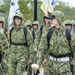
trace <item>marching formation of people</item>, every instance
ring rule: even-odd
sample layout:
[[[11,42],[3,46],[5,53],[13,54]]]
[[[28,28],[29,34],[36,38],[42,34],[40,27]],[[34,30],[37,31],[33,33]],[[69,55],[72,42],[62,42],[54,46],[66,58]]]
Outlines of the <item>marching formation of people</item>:
[[[32,22],[29,20],[28,20],[24,22],[24,18],[22,14],[23,13],[16,13],[13,18],[13,23],[11,24],[12,26],[11,30],[5,28],[5,21],[4,17],[0,17],[0,75],[70,75],[75,75],[75,41],[75,20],[71,20],[69,19],[65,21],[64,19],[65,17],[64,13],[61,11],[57,10],[50,13],[47,14],[49,15],[44,15],[43,19],[44,23],[44,25],[39,25],[41,24],[37,21]],[[42,66],[43,73],[41,74],[41,70],[40,69]],[[9,34],[8,32],[9,30]]]

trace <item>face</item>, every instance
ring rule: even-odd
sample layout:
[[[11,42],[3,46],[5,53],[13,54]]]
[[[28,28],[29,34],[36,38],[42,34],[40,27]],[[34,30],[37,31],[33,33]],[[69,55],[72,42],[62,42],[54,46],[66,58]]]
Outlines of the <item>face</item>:
[[[27,26],[31,31],[31,25],[27,25]]]
[[[50,25],[52,27],[54,27],[59,28],[59,24],[56,18],[52,18],[54,19],[49,19]]]
[[[36,23],[34,26],[33,24],[33,29],[36,30],[38,29],[38,25]]]
[[[22,19],[18,17],[15,17],[14,21],[16,26],[17,26],[21,25],[22,21]]]
[[[4,23],[2,22],[0,22],[0,27],[3,27]]]

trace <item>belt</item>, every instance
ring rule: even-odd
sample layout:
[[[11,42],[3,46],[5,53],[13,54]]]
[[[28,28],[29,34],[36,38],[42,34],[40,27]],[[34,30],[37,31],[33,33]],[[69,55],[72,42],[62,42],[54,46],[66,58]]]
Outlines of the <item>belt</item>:
[[[28,44],[26,43],[15,43],[11,42],[11,44],[16,45],[23,45],[28,47]]]
[[[56,58],[52,56],[49,56],[49,59],[53,61],[57,61],[62,62],[60,61],[64,62],[69,61],[69,57],[68,57]]]

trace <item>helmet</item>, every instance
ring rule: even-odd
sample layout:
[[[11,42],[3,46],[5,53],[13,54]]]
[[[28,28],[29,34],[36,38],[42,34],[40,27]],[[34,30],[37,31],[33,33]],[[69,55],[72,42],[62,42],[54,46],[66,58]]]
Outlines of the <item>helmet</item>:
[[[58,20],[59,24],[63,24],[61,23],[64,22],[64,13],[61,11],[57,10],[55,11],[54,11],[50,14],[48,16],[49,19],[56,18]]]
[[[28,25],[32,26],[32,22],[29,20],[27,20],[24,25],[27,26]]]
[[[66,25],[73,25],[73,24],[72,20],[67,20],[63,23]]]
[[[23,21],[23,15],[20,13],[16,13],[13,18],[14,20],[16,16],[17,17],[18,17],[22,19]]]
[[[32,25],[36,25],[35,24],[39,26],[39,22],[38,21],[34,21],[32,24]]]
[[[23,19],[22,20],[22,25],[24,23],[24,19],[22,14],[20,13],[16,13],[13,18],[13,22],[16,17]]]

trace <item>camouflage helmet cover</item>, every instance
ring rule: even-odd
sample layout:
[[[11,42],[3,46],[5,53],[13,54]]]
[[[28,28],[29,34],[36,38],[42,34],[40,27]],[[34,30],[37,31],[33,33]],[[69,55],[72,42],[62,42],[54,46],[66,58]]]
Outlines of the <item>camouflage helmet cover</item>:
[[[14,19],[16,17],[21,17],[19,18],[23,19],[23,15],[20,13],[16,13],[13,18]]]
[[[29,25],[32,26],[32,22],[29,20],[27,20],[24,25],[27,26]]]
[[[13,22],[14,21],[15,17],[18,17],[22,19],[22,25],[24,22],[24,18],[22,14],[23,13],[16,13],[13,18]]]
[[[73,24],[72,20],[67,20],[63,23],[66,25],[73,25]]]
[[[32,24],[32,25],[36,25],[34,24],[39,25],[39,22],[38,21],[34,21]]]

